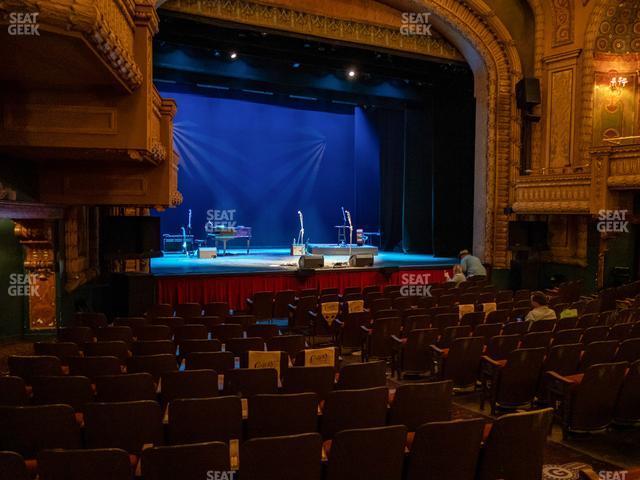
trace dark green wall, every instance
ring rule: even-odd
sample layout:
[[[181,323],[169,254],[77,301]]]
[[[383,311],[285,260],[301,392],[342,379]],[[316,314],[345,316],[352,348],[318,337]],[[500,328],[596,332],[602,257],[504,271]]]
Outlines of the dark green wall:
[[[604,287],[616,286],[627,281],[637,279],[637,253],[638,225],[631,225],[629,233],[622,233],[608,241],[608,251],[605,258],[605,276]],[[573,266],[552,264],[546,264],[544,268],[545,278],[549,278],[555,274],[561,274],[570,279],[583,279],[587,294],[597,290],[596,279],[598,265],[599,235],[595,222],[591,222],[588,228],[588,264],[585,268]],[[615,267],[629,267],[630,279],[624,279],[615,275]]]
[[[628,268],[631,276],[630,281],[637,277],[637,253],[636,248],[638,236],[638,229],[639,225],[629,225],[629,233],[621,233],[616,237],[609,240],[605,266],[605,286],[617,286],[625,280],[615,274],[615,267],[623,267]]]
[[[13,234],[14,224],[11,220],[5,219],[0,219],[0,331],[0,337],[18,336],[22,334],[23,330],[23,322],[26,315],[26,302],[24,297],[9,296],[10,274],[23,274],[23,254],[22,247]]]
[[[583,267],[561,264],[548,263],[543,265],[543,274],[545,281],[545,287],[552,286],[552,277],[564,277],[565,280],[582,280],[584,284],[585,293],[590,293],[596,291],[596,281],[599,241],[599,235],[594,224],[588,225],[587,248],[587,266]]]

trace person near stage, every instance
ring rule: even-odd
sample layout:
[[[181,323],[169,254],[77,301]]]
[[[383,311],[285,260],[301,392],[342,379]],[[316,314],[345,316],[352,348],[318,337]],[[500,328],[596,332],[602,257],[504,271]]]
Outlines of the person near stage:
[[[548,298],[542,291],[534,291],[531,296],[531,300],[532,310],[525,316],[525,321],[552,320],[556,320],[557,318],[555,311],[548,306]]]
[[[475,276],[486,276],[487,272],[480,259],[477,257],[470,254],[469,250],[465,249],[460,252],[459,256],[461,259],[460,264],[463,272],[467,278]]]
[[[457,264],[453,266],[453,277],[450,277],[448,272],[445,272],[445,278],[447,282],[454,282],[457,288],[462,282],[467,281],[462,269],[461,265]]]

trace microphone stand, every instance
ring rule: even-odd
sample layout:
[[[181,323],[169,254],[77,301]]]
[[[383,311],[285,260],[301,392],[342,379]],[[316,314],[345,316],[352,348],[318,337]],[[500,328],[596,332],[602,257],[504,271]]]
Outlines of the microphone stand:
[[[187,237],[186,230],[184,226],[182,226],[181,229],[182,236],[183,238],[182,249],[184,254],[188,255],[187,244]]]
[[[349,239],[349,256],[351,256],[352,252],[352,239],[353,229],[351,215],[349,211],[347,209],[346,214],[349,225],[349,230],[350,234]]]
[[[300,222],[300,229],[298,237],[297,242],[300,246],[304,244],[304,232],[303,215],[301,211],[298,211],[299,218]],[[306,247],[303,251],[303,255],[306,249]]]

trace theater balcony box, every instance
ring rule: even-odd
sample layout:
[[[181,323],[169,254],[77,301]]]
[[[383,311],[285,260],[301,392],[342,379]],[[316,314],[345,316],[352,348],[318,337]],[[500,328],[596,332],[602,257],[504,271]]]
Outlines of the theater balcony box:
[[[169,206],[179,198],[177,191],[177,160],[172,143],[172,123],[176,108],[175,102],[160,97],[152,82],[152,40],[158,29],[158,18],[153,2],[146,0],[78,0],[71,2],[60,0],[8,0],[0,4],[0,56],[3,60],[0,78],[3,88],[0,97],[0,157],[9,159],[32,161],[38,165],[40,201],[62,204],[153,205]],[[25,12],[36,12],[38,15],[21,15]]]

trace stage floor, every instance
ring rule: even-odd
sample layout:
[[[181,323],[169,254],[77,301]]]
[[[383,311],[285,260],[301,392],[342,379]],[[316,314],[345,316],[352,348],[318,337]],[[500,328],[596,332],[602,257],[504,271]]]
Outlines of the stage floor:
[[[250,254],[246,254],[246,249],[229,249],[226,256],[222,256],[212,259],[199,259],[195,257],[187,257],[181,254],[167,254],[163,257],[151,259],[151,273],[157,276],[192,275],[217,275],[247,273],[268,273],[293,272],[298,269],[298,256],[291,256],[288,249],[253,249]],[[395,252],[381,252],[374,259],[374,269],[389,267],[414,268],[426,268],[449,267],[458,262],[456,258],[435,257],[431,255],[417,254],[406,254]],[[325,267],[317,271],[362,270],[368,269],[352,267],[340,268],[333,266],[339,262],[348,263],[349,256],[340,255],[326,255],[325,260]]]

